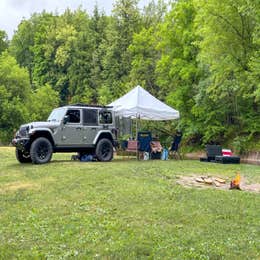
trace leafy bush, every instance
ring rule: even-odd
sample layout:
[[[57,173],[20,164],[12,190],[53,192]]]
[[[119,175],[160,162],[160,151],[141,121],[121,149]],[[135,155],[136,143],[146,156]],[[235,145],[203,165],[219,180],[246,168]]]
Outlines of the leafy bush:
[[[232,144],[233,147],[235,152],[238,154],[244,154],[244,153],[248,152],[249,142],[250,137],[242,136],[237,136],[234,140]]]

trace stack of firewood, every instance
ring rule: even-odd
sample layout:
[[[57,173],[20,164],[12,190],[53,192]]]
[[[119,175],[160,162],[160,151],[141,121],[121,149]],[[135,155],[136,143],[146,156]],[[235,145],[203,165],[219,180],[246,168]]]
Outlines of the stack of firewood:
[[[205,177],[201,176],[203,177],[199,177],[195,179],[196,182],[203,183],[209,185],[216,185],[214,186],[219,187],[227,182],[225,181],[227,180],[217,177]]]

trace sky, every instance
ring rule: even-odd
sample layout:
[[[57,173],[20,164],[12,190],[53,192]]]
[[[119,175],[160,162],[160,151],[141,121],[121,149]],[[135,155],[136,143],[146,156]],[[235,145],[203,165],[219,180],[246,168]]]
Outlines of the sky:
[[[73,10],[77,9],[80,5],[84,9],[91,15],[96,2],[100,10],[105,10],[106,14],[110,14],[113,7],[114,0],[0,0],[0,30],[4,30],[8,34],[8,38],[11,39],[15,30],[23,18],[28,19],[32,14],[36,12],[38,13],[44,10],[56,12],[61,13],[68,7]],[[149,3],[149,0],[139,0],[139,6],[140,8]]]

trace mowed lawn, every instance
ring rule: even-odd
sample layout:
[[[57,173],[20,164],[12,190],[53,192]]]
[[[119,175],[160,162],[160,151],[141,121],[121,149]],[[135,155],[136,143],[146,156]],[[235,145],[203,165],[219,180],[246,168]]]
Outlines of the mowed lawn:
[[[246,191],[191,188],[184,187],[176,183],[181,176],[216,176],[231,179],[239,171],[244,179],[252,183],[260,183],[260,166],[246,165],[224,165],[194,161],[140,161],[117,158],[109,163],[90,162],[86,163],[70,161],[70,154],[55,154],[51,163],[44,165],[20,164],[15,160],[14,148],[0,148],[0,259],[70,259],[74,258],[83,259],[260,259],[260,194]]]

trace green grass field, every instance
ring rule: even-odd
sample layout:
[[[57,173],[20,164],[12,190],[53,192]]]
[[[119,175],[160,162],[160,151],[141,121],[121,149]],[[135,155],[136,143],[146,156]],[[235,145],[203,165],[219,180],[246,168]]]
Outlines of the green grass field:
[[[109,163],[100,163],[96,162],[84,163],[70,161],[70,154],[55,154],[51,163],[44,165],[20,164],[16,161],[13,148],[0,148],[0,259],[70,259],[76,257],[80,259],[217,259],[260,259],[260,194],[246,191],[191,188],[184,187],[176,183],[180,176],[211,175],[232,179],[238,170],[249,183],[260,183],[260,167],[251,165],[224,165],[194,161],[138,161],[118,158]]]

